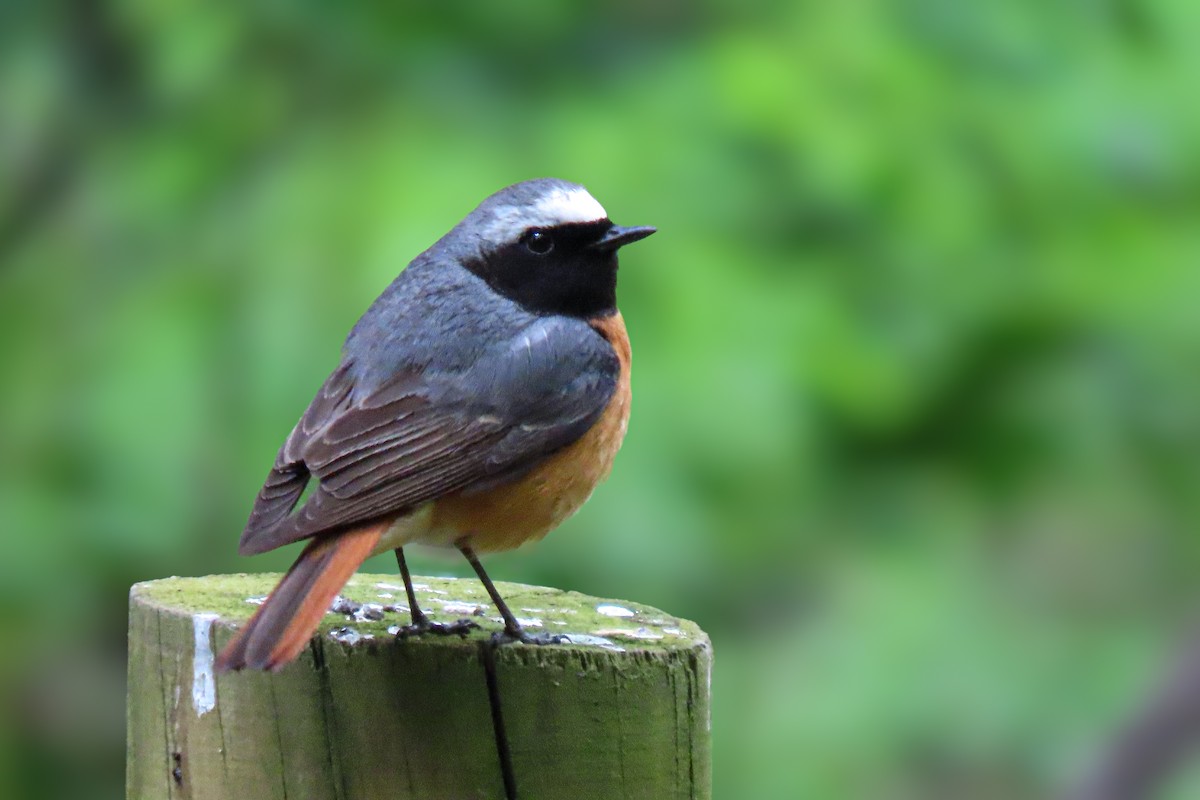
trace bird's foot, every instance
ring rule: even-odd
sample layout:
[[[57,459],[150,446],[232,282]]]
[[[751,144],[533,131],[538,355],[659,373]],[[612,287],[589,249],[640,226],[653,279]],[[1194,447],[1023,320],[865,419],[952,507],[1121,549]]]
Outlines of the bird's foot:
[[[495,632],[491,638],[492,644],[497,646],[516,643],[541,646],[559,644],[569,642],[569,638],[563,635],[544,633],[531,634],[522,629],[511,630],[507,629]]]
[[[451,623],[441,623],[432,621],[427,618],[423,618],[411,624],[402,626],[396,634],[396,638],[401,639],[428,634],[440,636],[458,635],[464,637],[472,630],[479,629],[479,625],[472,620],[464,618]]]

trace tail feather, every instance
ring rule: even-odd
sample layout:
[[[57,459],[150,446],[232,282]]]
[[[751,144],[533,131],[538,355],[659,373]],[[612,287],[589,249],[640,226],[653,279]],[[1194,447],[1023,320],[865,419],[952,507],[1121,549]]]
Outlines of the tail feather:
[[[306,645],[338,593],[361,564],[373,551],[387,527],[387,523],[376,523],[365,527],[316,539],[310,543],[262,605],[216,659],[216,670],[222,672],[246,668],[276,670],[292,660]]]

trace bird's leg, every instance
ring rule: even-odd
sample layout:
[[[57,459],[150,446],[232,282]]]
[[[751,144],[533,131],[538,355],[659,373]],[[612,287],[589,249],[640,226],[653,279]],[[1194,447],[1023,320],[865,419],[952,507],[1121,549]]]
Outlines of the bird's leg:
[[[567,639],[563,636],[548,634],[530,634],[526,632],[498,592],[472,549],[464,543],[459,543],[458,547],[473,568],[505,622],[504,632],[496,635],[498,639],[538,645],[563,643]]]
[[[420,608],[416,598],[411,578],[402,547],[398,547],[394,551],[407,596],[413,628],[428,628],[431,622]]]
[[[431,633],[445,635],[452,634],[465,635],[469,630],[479,628],[478,624],[465,618],[449,624],[434,622],[421,610],[417,601],[410,574],[402,548],[396,548],[395,553],[398,565],[405,588],[412,620],[411,625],[403,626],[396,635],[401,638],[418,634]]]

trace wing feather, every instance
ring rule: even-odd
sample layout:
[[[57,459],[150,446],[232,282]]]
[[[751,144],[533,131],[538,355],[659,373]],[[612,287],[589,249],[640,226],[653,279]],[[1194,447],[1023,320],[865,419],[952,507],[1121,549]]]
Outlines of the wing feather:
[[[610,344],[582,321],[551,317],[538,320],[514,339],[491,348],[474,365],[458,373],[409,373],[364,392],[352,363],[345,363],[330,376],[283,446],[251,514],[239,548],[244,554],[257,553],[322,533],[405,511],[440,496],[522,472],[582,435],[600,415],[614,392],[619,364]],[[301,509],[293,511],[310,476],[318,483]]]

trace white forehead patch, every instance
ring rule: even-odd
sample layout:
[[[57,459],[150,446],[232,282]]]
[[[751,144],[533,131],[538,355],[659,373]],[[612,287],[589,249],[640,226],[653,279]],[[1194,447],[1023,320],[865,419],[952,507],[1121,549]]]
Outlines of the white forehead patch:
[[[587,191],[581,188],[557,189],[540,199],[533,207],[531,216],[539,220],[535,222],[531,222],[531,226],[550,226],[558,224],[581,223],[597,221],[607,217],[607,212]]]
[[[514,241],[526,231],[532,228],[548,228],[565,224],[594,222],[608,218],[605,210],[583,187],[556,187],[528,205],[503,205],[492,209],[490,215],[477,223],[479,238],[485,248],[497,246]]]

